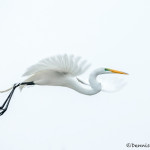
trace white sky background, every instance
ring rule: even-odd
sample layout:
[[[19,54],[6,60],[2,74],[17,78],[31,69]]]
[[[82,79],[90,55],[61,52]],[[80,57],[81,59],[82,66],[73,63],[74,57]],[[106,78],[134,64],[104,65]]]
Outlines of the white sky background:
[[[74,1],[70,0],[28,0],[24,1],[16,0],[1,0],[0,3],[0,67],[1,71],[0,88],[2,90],[19,81],[26,68],[43,58],[53,55],[67,53],[81,56],[93,64],[91,68],[102,67],[107,67],[124,71],[130,74],[128,83],[121,91],[114,93],[102,93],[92,96],[88,96],[82,95],[70,89],[59,87],[44,87],[36,86],[32,88],[27,88],[20,92],[16,90],[8,110],[4,115],[0,117],[0,148],[3,150],[81,150],[115,150],[128,149],[126,143],[144,144],[149,142],[150,136],[150,108],[150,96],[149,92],[150,88],[150,69],[149,65],[150,47],[150,0],[128,0],[124,1],[120,0],[78,0]],[[6,98],[7,94],[0,95],[1,102]]]

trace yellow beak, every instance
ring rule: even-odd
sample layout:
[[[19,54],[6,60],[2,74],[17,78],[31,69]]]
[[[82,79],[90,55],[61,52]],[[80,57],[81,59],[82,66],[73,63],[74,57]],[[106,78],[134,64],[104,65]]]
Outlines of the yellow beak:
[[[107,68],[107,70],[112,72],[113,73],[123,74],[127,75],[129,74],[121,71],[110,69]]]

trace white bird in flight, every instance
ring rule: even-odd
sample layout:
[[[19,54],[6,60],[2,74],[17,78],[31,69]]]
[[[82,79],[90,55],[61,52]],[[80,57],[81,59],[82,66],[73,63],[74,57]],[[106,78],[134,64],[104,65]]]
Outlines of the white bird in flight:
[[[7,109],[14,91],[17,87],[20,87],[20,89],[24,88],[24,86],[33,85],[38,85],[57,86],[62,86],[70,88],[82,94],[88,95],[92,95],[96,94],[102,90],[102,83],[98,82],[96,79],[98,75],[114,73],[127,75],[127,73],[107,68],[99,68],[93,71],[89,76],[89,84],[86,83],[77,77],[82,74],[88,69],[90,65],[86,61],[81,59],[81,57],[77,57],[73,55],[69,55],[65,54],[63,55],[59,55],[47,58],[40,61],[36,64],[31,66],[27,70],[23,75],[24,76],[29,76],[26,80],[20,83],[16,84],[12,87],[4,91],[0,91],[2,93],[11,90],[10,94],[9,95],[0,108],[0,115],[3,115],[4,113]]]

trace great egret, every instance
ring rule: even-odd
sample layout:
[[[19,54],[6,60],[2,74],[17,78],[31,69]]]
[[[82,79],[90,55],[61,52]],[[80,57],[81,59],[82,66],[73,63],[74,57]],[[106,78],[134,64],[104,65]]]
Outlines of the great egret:
[[[101,83],[99,83],[96,79],[98,75],[114,73],[127,75],[127,73],[107,68],[99,68],[95,70],[90,74],[89,79],[89,84],[85,83],[77,77],[82,74],[88,69],[90,65],[84,60],[81,59],[81,57],[76,57],[72,55],[68,55],[64,54],[66,55],[59,55],[44,59],[40,61],[37,64],[30,66],[24,74],[24,76],[30,76],[25,81],[17,84],[14,84],[14,86],[4,91],[0,91],[2,93],[11,90],[10,94],[9,95],[3,104],[0,108],[0,115],[3,115],[4,113],[7,109],[15,89],[18,87],[22,90],[23,87],[29,85],[39,85],[58,86],[62,86],[70,88],[82,94],[88,95],[92,95],[96,94],[101,91],[102,87]]]

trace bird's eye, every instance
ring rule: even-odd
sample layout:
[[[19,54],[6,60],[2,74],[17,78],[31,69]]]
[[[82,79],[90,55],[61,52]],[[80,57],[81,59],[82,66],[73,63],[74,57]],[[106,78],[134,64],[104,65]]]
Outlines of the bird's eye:
[[[105,67],[105,71],[110,71],[110,69],[106,68]]]

